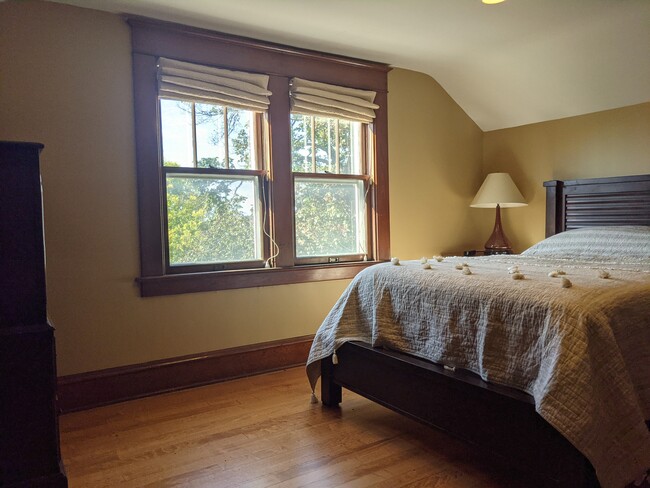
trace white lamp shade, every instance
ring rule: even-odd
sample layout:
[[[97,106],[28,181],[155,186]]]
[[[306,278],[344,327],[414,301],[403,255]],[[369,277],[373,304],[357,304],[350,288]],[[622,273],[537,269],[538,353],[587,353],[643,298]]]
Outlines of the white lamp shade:
[[[517,187],[508,173],[490,173],[487,176],[476,195],[470,206],[478,208],[495,208],[498,204],[501,208],[528,206]]]

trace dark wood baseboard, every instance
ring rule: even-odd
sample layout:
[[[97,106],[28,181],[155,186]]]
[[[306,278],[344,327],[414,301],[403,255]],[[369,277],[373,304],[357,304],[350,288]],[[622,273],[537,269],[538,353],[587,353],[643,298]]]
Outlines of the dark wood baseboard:
[[[66,413],[172,391],[273,371],[305,364],[314,335],[305,336],[161,360],[145,363],[84,373],[58,377],[58,408],[61,413]]]

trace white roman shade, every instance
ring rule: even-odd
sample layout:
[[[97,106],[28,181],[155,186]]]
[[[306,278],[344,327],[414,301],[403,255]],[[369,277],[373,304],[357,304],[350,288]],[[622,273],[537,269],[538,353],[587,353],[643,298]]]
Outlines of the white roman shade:
[[[375,117],[374,110],[380,107],[374,103],[376,92],[351,88],[311,81],[298,78],[292,78],[290,87],[291,113],[338,118],[367,123],[371,123]]]
[[[224,105],[230,107],[262,112],[267,110],[271,93],[267,88],[269,77],[265,75],[217,68],[164,58],[159,58],[158,63],[159,97],[177,99],[197,102]]]

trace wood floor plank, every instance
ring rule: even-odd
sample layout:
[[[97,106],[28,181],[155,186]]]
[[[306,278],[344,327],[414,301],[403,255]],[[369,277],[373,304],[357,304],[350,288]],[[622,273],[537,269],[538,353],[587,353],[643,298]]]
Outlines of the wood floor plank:
[[[434,429],[430,429],[345,390],[340,410],[309,403],[310,393],[303,367],[289,370],[202,387],[64,415],[60,419],[62,453],[71,488],[92,487],[218,487],[273,488],[360,487],[398,488],[403,487],[471,488],[531,488],[519,475],[492,463],[472,448]]]

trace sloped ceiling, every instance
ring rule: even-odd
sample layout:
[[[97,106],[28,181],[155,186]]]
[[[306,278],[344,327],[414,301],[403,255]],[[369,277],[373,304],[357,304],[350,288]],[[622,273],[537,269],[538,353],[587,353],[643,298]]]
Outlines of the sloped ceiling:
[[[300,47],[382,62],[426,73],[433,77],[483,130],[487,131],[588,113],[650,101],[650,0],[509,0],[497,5],[483,5],[480,0],[102,0],[56,0],[61,2],[94,9],[137,14]]]

